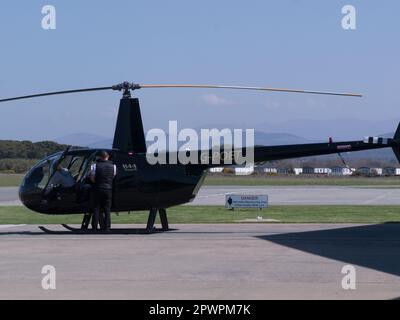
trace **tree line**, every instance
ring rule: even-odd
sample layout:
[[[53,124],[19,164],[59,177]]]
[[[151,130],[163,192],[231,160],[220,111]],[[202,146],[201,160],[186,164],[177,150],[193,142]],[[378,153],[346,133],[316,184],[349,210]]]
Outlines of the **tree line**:
[[[67,146],[50,141],[35,142],[27,141],[0,140],[0,172],[7,173],[24,173],[27,171],[40,159],[55,152],[64,150]]]

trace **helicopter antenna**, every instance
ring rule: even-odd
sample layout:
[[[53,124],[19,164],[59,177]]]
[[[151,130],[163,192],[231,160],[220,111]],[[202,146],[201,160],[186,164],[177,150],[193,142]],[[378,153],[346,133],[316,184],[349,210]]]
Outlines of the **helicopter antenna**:
[[[206,84],[139,84],[127,82],[125,82],[112,86],[87,88],[71,90],[50,92],[28,95],[9,98],[4,99],[0,99],[0,102],[14,101],[17,100],[33,98],[56,95],[78,93],[100,91],[110,90],[121,91],[123,92],[123,98],[131,98],[131,91],[142,89],[169,88],[183,88],[206,89],[226,89],[241,90],[264,91],[275,92],[298,93],[306,94],[329,95],[355,97],[362,97],[362,95],[357,93],[347,93],[327,91],[320,91],[296,89],[265,87],[243,86],[220,85]]]

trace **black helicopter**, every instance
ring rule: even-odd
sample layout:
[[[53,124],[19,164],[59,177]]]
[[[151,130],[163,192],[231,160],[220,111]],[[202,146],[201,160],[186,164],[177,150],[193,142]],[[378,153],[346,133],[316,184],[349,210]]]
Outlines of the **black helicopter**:
[[[117,167],[117,174],[114,184],[112,212],[121,212],[149,210],[148,231],[153,230],[156,216],[159,211],[163,230],[168,230],[167,208],[193,201],[203,182],[209,168],[224,165],[226,160],[221,156],[221,163],[206,163],[190,164],[170,163],[167,159],[174,158],[172,153],[177,151],[166,152],[167,163],[150,164],[147,160],[147,151],[139,100],[131,97],[131,91],[146,88],[199,88],[253,90],[333,95],[359,97],[359,94],[299,90],[273,88],[211,85],[142,85],[126,82],[112,86],[62,91],[37,94],[0,100],[0,102],[62,94],[108,90],[116,90],[124,92],[120,104],[112,149],[107,150]],[[85,187],[89,182],[88,177],[91,165],[95,161],[100,149],[76,149],[68,148],[64,151],[50,155],[33,166],[24,178],[19,190],[19,197],[26,207],[36,212],[55,215],[80,214],[90,212],[90,202]],[[400,124],[393,138],[371,137],[358,141],[348,141],[305,144],[273,146],[254,146],[254,163],[281,159],[330,154],[391,147],[400,162]],[[51,180],[59,166],[68,169],[74,180],[73,185],[66,187],[54,185]],[[207,150],[208,156],[212,157],[214,150]],[[82,228],[88,224],[85,216]],[[226,150],[220,150],[221,154],[226,154]],[[235,160],[229,163],[235,165]]]

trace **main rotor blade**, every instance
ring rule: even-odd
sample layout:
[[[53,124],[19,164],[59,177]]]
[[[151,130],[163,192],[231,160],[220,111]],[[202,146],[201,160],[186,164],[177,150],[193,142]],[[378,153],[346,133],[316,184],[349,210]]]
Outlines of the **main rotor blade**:
[[[263,87],[241,86],[212,85],[207,85],[185,84],[145,84],[143,85],[139,85],[139,88],[202,88],[207,89],[205,88],[216,89],[228,89],[249,90],[268,91],[277,92],[300,93],[310,94],[329,95],[343,96],[358,97],[362,97],[362,95],[357,93],[343,93],[333,92],[317,91],[294,89],[279,88]]]
[[[17,100],[32,98],[47,96],[65,94],[94,91],[109,90],[113,89],[112,85],[111,87],[100,87],[81,89],[71,90],[52,92],[50,92],[38,94],[29,95],[16,97],[4,99],[0,99],[0,102],[3,102]]]
[[[323,91],[318,91],[294,89],[279,88],[265,87],[243,86],[212,85],[208,84],[146,84],[142,85],[128,82],[124,82],[113,86],[99,87],[70,90],[44,93],[22,96],[3,99],[0,99],[1,102],[48,96],[55,95],[67,94],[84,92],[108,90],[114,90],[123,91],[129,95],[129,91],[144,88],[185,88],[218,89],[228,89],[251,90],[279,92],[298,93],[311,94],[328,95],[345,96],[356,97],[360,97],[363,95],[356,93],[343,93]]]

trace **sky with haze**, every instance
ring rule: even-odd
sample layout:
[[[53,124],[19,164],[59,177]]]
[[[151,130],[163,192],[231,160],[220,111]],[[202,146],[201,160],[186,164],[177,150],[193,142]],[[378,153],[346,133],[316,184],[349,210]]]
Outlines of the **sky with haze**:
[[[247,1],[225,0],[115,1],[5,0],[0,3],[0,98],[50,91],[112,85],[126,80],[138,83],[192,83],[284,87],[317,90],[361,92],[364,98],[353,98],[282,93],[251,92],[222,90],[166,89],[136,91],[135,95],[140,98],[145,128],[168,128],[168,120],[177,120],[180,128],[223,126],[234,128],[254,128],[269,132],[285,132],[313,139],[320,139],[328,135],[343,139],[394,131],[400,116],[400,40],[400,1],[355,1],[282,0],[278,1],[253,0]],[[113,135],[120,94],[116,92],[97,92],[24,100],[0,104],[0,139],[50,140],[71,134],[83,132],[109,137]],[[357,30],[344,30],[341,25],[343,5],[351,4],[356,8]],[[42,30],[42,7],[48,4],[56,6],[56,30]]]

